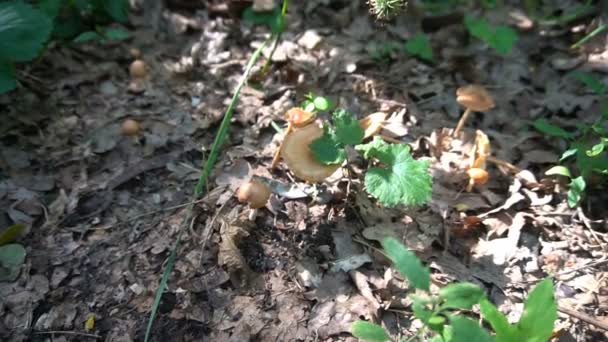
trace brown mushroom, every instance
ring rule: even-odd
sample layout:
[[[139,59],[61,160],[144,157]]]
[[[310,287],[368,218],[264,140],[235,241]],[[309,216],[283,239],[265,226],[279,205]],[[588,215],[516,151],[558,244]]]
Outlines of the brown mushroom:
[[[140,126],[138,122],[132,119],[127,119],[123,121],[121,128],[122,133],[125,135],[130,136],[134,136],[138,134],[140,130]]]
[[[132,79],[128,86],[128,91],[135,94],[139,94],[143,93],[146,89],[145,80],[142,78],[134,78],[136,79]]]
[[[364,131],[364,140],[378,133],[382,128],[386,119],[386,113],[376,112],[365,117],[359,120],[359,125]]]
[[[339,168],[340,164],[334,164],[326,165],[315,160],[308,146],[316,139],[323,135],[323,127],[318,123],[313,123],[295,130],[290,134],[285,137],[280,153],[288,167],[297,177],[312,183],[320,182],[331,175]]]
[[[239,189],[237,193],[237,197],[240,202],[244,203],[248,203],[251,209],[256,209],[264,207],[268,201],[270,197],[271,193],[270,189],[263,183],[257,180],[251,180],[251,181],[244,183]]]
[[[288,123],[284,136],[287,137],[293,130],[295,128],[303,127],[313,122],[316,117],[316,113],[307,112],[301,108],[295,107],[288,110],[284,115],[285,119]],[[280,152],[282,148],[284,141],[280,145],[275,154],[271,163],[271,168],[275,168],[280,158]]]
[[[139,59],[138,59],[134,61],[133,61],[130,66],[129,68],[129,72],[132,79],[142,79],[146,77],[147,75],[146,65],[144,61]]]
[[[452,136],[456,137],[462,129],[468,117],[472,111],[483,112],[495,107],[495,103],[493,98],[487,91],[486,89],[479,85],[469,85],[458,88],[456,94],[458,103],[466,108],[466,109],[453,132]]]
[[[470,178],[469,183],[467,187],[467,191],[471,191],[474,185],[481,185],[486,184],[489,178],[489,175],[487,171],[481,168],[471,168],[467,170],[467,174]]]
[[[129,52],[132,58],[138,60],[136,59],[141,59],[142,55],[141,51],[137,48],[131,48]]]

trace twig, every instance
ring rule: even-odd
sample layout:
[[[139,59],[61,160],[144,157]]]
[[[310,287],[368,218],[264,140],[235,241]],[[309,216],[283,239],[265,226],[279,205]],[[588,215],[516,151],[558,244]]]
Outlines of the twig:
[[[52,335],[56,334],[71,335],[81,336],[99,339],[102,337],[99,335],[86,333],[75,331],[38,331],[36,332],[32,332],[32,334],[41,335]]]
[[[557,307],[558,311],[559,311],[570,316],[578,319],[595,326],[604,330],[608,331],[608,323],[603,321],[601,321],[584,313],[567,308],[560,306]]]

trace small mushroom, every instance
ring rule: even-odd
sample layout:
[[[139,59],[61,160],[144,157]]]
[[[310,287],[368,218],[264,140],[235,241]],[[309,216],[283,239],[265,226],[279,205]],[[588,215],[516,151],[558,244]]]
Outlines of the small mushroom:
[[[386,113],[376,112],[365,117],[359,120],[359,125],[364,131],[364,140],[378,133],[382,128],[386,119]]]
[[[142,57],[142,55],[141,50],[140,50],[137,48],[131,48],[129,52],[132,58],[136,60],[141,59]]]
[[[481,185],[486,184],[489,178],[489,175],[487,171],[481,168],[471,168],[467,170],[467,174],[470,178],[469,183],[467,187],[467,191],[471,191],[474,185]]]
[[[483,112],[495,107],[495,103],[493,98],[486,90],[486,89],[479,85],[469,85],[458,88],[456,94],[458,103],[466,108],[466,109],[452,134],[455,138],[460,133],[468,117],[472,111]]]
[[[141,78],[137,78],[132,80],[131,80],[128,86],[128,91],[135,94],[139,94],[143,93],[146,89],[145,82],[145,80]]]
[[[313,122],[316,117],[315,113],[305,111],[301,108],[295,107],[287,111],[284,116],[286,121],[288,122],[288,127],[287,127],[284,135],[286,137],[292,132],[294,128],[298,128],[303,127]],[[271,164],[271,168],[275,168],[279,161],[280,157],[280,152],[282,148],[284,141],[284,139],[275,153]]]
[[[129,68],[129,72],[132,79],[142,79],[146,77],[147,75],[146,65],[144,61],[139,59],[136,59],[136,60],[132,62]]]
[[[297,177],[309,182],[314,183],[320,182],[331,175],[339,168],[340,164],[325,165],[315,160],[308,146],[316,139],[323,135],[323,127],[318,123],[313,123],[306,126],[293,131],[293,132],[285,137],[280,153],[288,167]]]
[[[239,189],[237,195],[239,202],[244,203],[248,203],[251,209],[258,209],[264,207],[268,201],[270,197],[271,193],[270,189],[263,183],[257,180],[252,180],[243,184]]]
[[[132,119],[127,119],[123,121],[121,128],[122,133],[127,136],[133,136],[137,135],[140,131],[140,126],[138,122]]]

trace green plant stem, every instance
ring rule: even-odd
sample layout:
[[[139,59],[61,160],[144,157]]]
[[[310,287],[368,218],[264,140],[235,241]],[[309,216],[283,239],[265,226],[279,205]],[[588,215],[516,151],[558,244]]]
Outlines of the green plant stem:
[[[608,25],[604,24],[601,24],[594,30],[581,39],[570,47],[573,49],[575,49],[580,47],[591,39],[599,34],[608,28]]]
[[[283,26],[280,31],[276,34],[270,54],[264,65],[262,69],[262,74],[266,74],[267,71],[272,60],[272,56],[273,56],[277,48],[283,32],[284,30],[284,26]],[[283,25],[285,25],[285,18],[288,6],[288,0],[284,0],[282,6],[281,14],[281,18]]]

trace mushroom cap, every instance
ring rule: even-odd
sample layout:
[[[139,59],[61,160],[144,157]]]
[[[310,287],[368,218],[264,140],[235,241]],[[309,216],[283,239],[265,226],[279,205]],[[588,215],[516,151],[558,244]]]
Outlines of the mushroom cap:
[[[121,130],[123,134],[129,136],[133,136],[137,135],[140,131],[140,126],[138,122],[132,119],[127,119],[123,121],[121,128]]]
[[[237,197],[240,202],[249,204],[250,208],[255,209],[261,208],[265,206],[268,201],[270,197],[271,193],[270,189],[263,183],[257,180],[251,180],[251,181],[244,183],[239,189],[237,193]]]
[[[295,107],[288,110],[285,114],[285,120],[292,124],[295,127],[302,127],[307,125],[312,122],[316,118],[316,114],[306,111],[299,107]]]
[[[137,59],[131,63],[130,68],[129,66],[129,71],[131,78],[135,79],[140,78],[145,78],[147,75],[146,65],[144,61],[142,60]]]
[[[489,175],[487,171],[483,169],[479,168],[471,168],[467,170],[467,174],[470,178],[476,184],[480,184],[480,185],[484,184],[488,181],[489,177]]]
[[[378,133],[382,128],[386,119],[386,113],[381,112],[377,112],[369,115],[359,120],[359,125],[364,131],[364,139],[368,138]]]
[[[495,103],[493,98],[486,89],[479,85],[469,85],[458,88],[456,92],[457,98],[457,102],[463,106],[477,112],[483,112],[495,107]]]
[[[288,167],[297,177],[309,182],[314,183],[320,182],[334,173],[340,166],[340,164],[325,165],[315,160],[308,146],[316,139],[323,135],[323,127],[316,122],[300,128],[296,129],[285,137],[281,151],[281,155]]]

